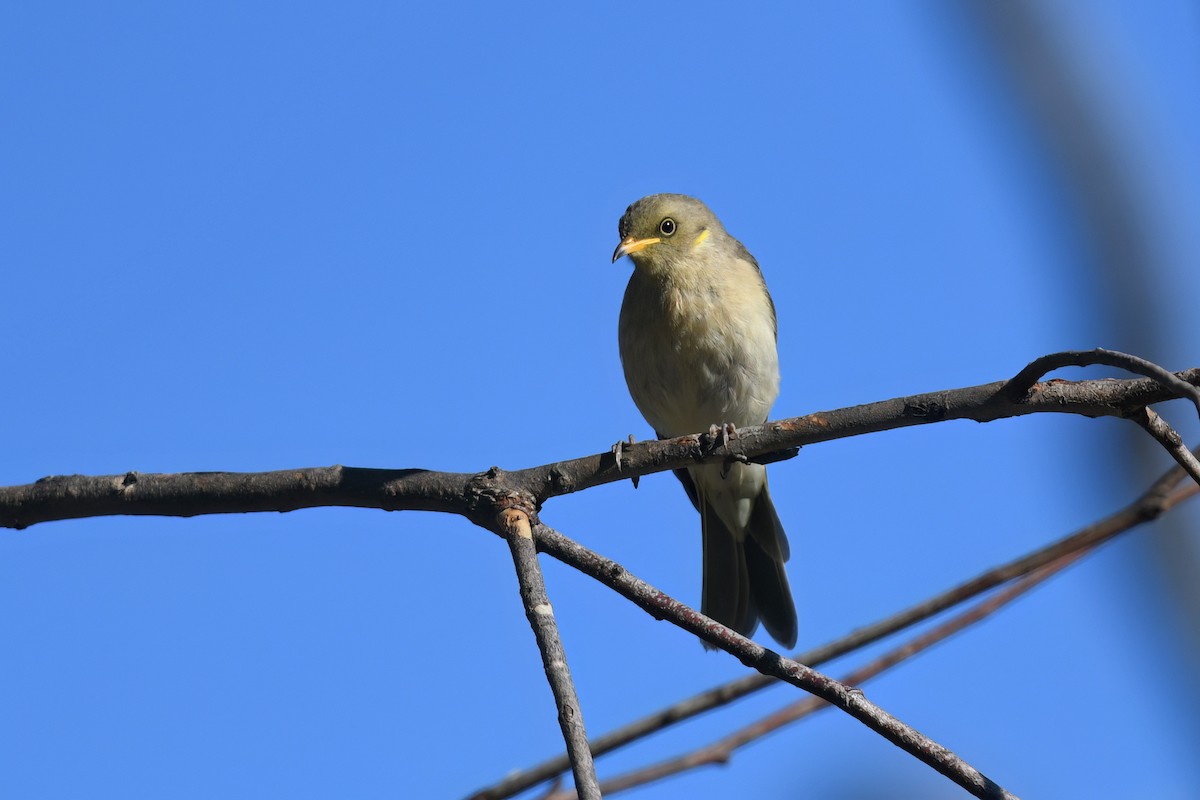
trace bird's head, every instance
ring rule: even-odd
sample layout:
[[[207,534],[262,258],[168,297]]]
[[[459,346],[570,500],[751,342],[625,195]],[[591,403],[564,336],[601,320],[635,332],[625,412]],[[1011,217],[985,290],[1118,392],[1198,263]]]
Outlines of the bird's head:
[[[621,240],[613,254],[613,262],[628,254],[636,267],[653,270],[668,269],[680,263],[710,242],[713,237],[722,237],[726,234],[718,219],[704,203],[689,196],[677,194],[657,194],[644,197],[629,206],[619,223],[619,235]]]

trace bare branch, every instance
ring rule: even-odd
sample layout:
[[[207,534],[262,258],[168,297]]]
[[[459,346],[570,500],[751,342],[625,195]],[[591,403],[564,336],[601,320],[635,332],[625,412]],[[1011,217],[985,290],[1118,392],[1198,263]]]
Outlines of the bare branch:
[[[1165,388],[1191,400],[1200,413],[1200,390],[1183,378],[1148,360],[1122,352],[1097,348],[1089,351],[1065,351],[1040,357],[1029,364],[1011,380],[1007,392],[1011,399],[1018,400],[1025,396],[1039,379],[1049,372],[1067,366],[1086,366],[1099,364],[1116,367],[1152,378]]]
[[[1185,476],[1182,468],[1174,467],[1163,475],[1133,503],[1109,516],[1066,537],[1008,563],[986,571],[967,581],[898,613],[856,630],[842,638],[796,655],[794,660],[814,667],[883,639],[1016,578],[1064,558],[1095,548],[1119,534],[1151,521],[1200,491],[1195,483],[1174,489]],[[659,731],[735,701],[774,684],[775,678],[760,674],[752,674],[721,685],[662,709],[594,739],[591,745],[593,755],[598,757]],[[501,781],[472,795],[470,800],[502,800],[559,775],[570,766],[564,755],[547,760],[527,770],[511,774]]]
[[[679,756],[604,780],[601,784],[603,795],[608,796],[706,765],[728,763],[735,751],[785,726],[798,721],[829,705],[818,697],[809,697],[793,703],[717,741]],[[858,686],[977,623],[1076,561],[1087,553],[1083,551],[1067,556],[1026,576],[973,607],[846,675],[841,681],[848,685]],[[544,796],[544,800],[571,800],[577,796],[573,790],[556,788]]]
[[[951,751],[902,722],[868,700],[860,690],[849,687],[809,667],[780,655],[721,625],[637,578],[615,562],[591,551],[539,522],[533,530],[539,547],[550,555],[596,578],[657,618],[668,621],[737,657],[744,665],[803,689],[849,714],[877,733],[980,798],[1010,798],[1014,797]]]
[[[524,594],[542,584],[535,559],[525,559],[523,537],[512,534],[506,510],[519,509],[526,521],[546,499],[603,483],[720,459],[772,461],[803,445],[894,428],[953,419],[984,421],[1039,412],[1130,417],[1156,402],[1186,395],[1200,407],[1200,369],[1175,376],[1148,362],[1108,351],[1052,354],[1034,362],[1011,381],[908,397],[785,420],[742,430],[727,441],[703,433],[620,448],[619,454],[606,453],[509,473],[495,467],[482,474],[334,467],[259,473],[200,473],[169,475],[73,476],[47,478],[30,485],[0,489],[0,526],[23,528],[43,521],[118,514],[187,516],[269,510],[286,511],[315,506],[359,506],[391,510],[414,509],[457,513],[510,539]],[[1005,791],[949,751],[878,708],[857,691],[749,641],[639,581],[618,566],[537,523],[536,544],[548,553],[589,573],[660,618],[667,619],[735,655],[747,665],[798,686],[834,704],[979,797],[1009,797]],[[1031,383],[1041,368],[1080,363],[1113,363],[1153,375],[1153,380]],[[558,669],[548,631],[535,625],[568,740],[574,735],[568,717],[578,720],[578,702],[551,673]],[[577,781],[588,792],[588,768],[578,754],[587,753],[586,740],[576,750]]]
[[[1184,444],[1182,437],[1151,408],[1142,408],[1130,417],[1141,426],[1167,450],[1177,462],[1197,484],[1200,484],[1200,461]]]
[[[497,526],[509,544],[519,582],[521,598],[541,654],[545,672],[557,706],[559,722],[574,776],[576,790],[581,800],[599,800],[601,795],[587,738],[581,710],[540,568],[532,536],[529,516],[525,511],[510,507],[502,510],[497,518]]]
[[[527,493],[540,505],[545,500],[597,485],[704,462],[733,458],[766,461],[778,458],[779,453],[802,446],[885,430],[957,419],[969,419],[981,422],[1043,412],[1126,417],[1144,406],[1183,396],[1155,380],[1055,381],[1035,384],[1018,403],[1004,391],[1012,381],[898,398],[744,428],[725,446],[705,434],[624,445],[619,468],[612,451],[509,473],[497,468],[478,474],[440,472],[418,469],[371,469],[337,466],[254,473],[225,472],[48,477],[29,485],[0,488],[0,526],[20,529],[47,521],[114,515],[194,516],[203,514],[286,511],[322,506],[346,506],[392,510],[424,510],[462,514],[483,527],[489,526],[496,493]],[[1200,385],[1200,368],[1177,374],[1186,384]]]

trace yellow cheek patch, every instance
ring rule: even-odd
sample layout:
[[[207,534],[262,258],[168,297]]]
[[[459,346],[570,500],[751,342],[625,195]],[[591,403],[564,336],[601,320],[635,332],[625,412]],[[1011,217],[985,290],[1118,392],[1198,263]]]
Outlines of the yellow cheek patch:
[[[710,235],[710,231],[706,228],[697,236],[693,242],[693,247],[697,247],[703,243]]]

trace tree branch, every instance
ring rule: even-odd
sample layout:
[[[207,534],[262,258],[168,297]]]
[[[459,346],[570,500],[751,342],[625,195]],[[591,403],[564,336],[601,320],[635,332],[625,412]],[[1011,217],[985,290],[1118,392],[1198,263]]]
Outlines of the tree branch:
[[[518,578],[521,598],[542,657],[544,669],[556,703],[559,721],[575,780],[575,789],[581,800],[600,800],[601,795],[587,738],[581,710],[538,561],[528,515],[525,511],[512,507],[503,509],[497,517],[497,527],[509,544]]]
[[[1132,414],[1131,419],[1139,424],[1144,429],[1169,452],[1176,461],[1196,483],[1200,485],[1200,461],[1185,445],[1181,436],[1153,410],[1149,408],[1143,408]]]
[[[596,578],[657,618],[666,620],[735,656],[746,666],[801,688],[849,714],[886,739],[952,780],[976,797],[992,799],[1014,797],[951,751],[902,722],[868,700],[860,690],[848,687],[811,668],[764,647],[699,613],[631,574],[618,564],[590,550],[543,524],[534,525],[534,534],[541,549],[556,558]]]
[[[1095,548],[1122,533],[1152,521],[1200,491],[1200,485],[1190,484],[1176,488],[1186,475],[1178,465],[1168,471],[1130,505],[1070,535],[1003,565],[990,569],[967,581],[898,613],[856,630],[844,637],[794,656],[794,660],[813,666],[820,665],[881,640],[1006,583],[1061,559]],[[594,756],[598,757],[659,731],[733,702],[776,683],[775,678],[757,673],[731,681],[669,706],[592,740],[591,749]],[[569,765],[564,755],[547,760],[527,770],[513,773],[494,785],[471,795],[470,800],[503,800],[561,774]]]
[[[1019,400],[1027,394],[1036,381],[1049,372],[1067,366],[1078,366],[1101,365],[1112,366],[1150,377],[1164,387],[1190,399],[1200,414],[1200,389],[1185,379],[1148,360],[1122,352],[1097,348],[1089,351],[1064,351],[1040,357],[1029,364],[1010,381],[1007,393],[1012,400]]]
[[[798,721],[829,706],[818,697],[808,697],[790,704],[767,716],[714,742],[684,754],[604,780],[600,786],[603,793],[608,796],[706,765],[728,763],[735,751],[785,726]],[[1085,552],[1071,554],[1026,576],[969,609],[846,675],[841,681],[847,685],[858,686],[977,623],[1081,558]],[[578,796],[573,790],[552,790],[541,800],[571,800]]]
[[[332,467],[260,473],[200,473],[165,475],[73,476],[47,478],[30,485],[0,489],[0,526],[22,528],[44,521],[118,514],[187,516],[269,510],[286,511],[315,506],[346,506],[455,512],[509,539],[525,596],[545,595],[538,570],[532,569],[510,511],[518,508],[526,523],[546,499],[608,482],[718,459],[771,461],[802,445],[894,428],[953,419],[984,421],[1039,412],[1128,417],[1140,412],[1160,442],[1165,434],[1143,410],[1148,404],[1187,395],[1200,408],[1200,369],[1174,375],[1146,361],[1108,351],[1050,354],[1030,364],[1011,381],[908,397],[780,421],[742,430],[728,441],[705,433],[633,445],[608,453],[507,473],[496,467],[480,474]],[[949,751],[870,703],[860,692],[760,646],[671,599],[604,559],[538,523],[535,529],[538,547],[596,577],[659,618],[664,618],[737,656],[744,664],[805,689],[851,715],[979,797],[1012,796]],[[1031,383],[1043,370],[1064,363],[1115,363],[1153,376],[1151,380]],[[550,673],[559,672],[552,640],[558,633],[539,626],[535,611],[531,615],[568,740],[583,736],[573,689]],[[590,793],[586,739],[574,749],[578,784]]]
[[[972,387],[909,396],[743,428],[725,445],[705,433],[623,446],[619,467],[612,451],[509,473],[496,468],[477,474],[408,469],[373,469],[336,466],[253,473],[222,472],[48,477],[29,485],[0,488],[0,526],[19,529],[49,521],[113,515],[197,516],[202,514],[289,511],[323,505],[459,513],[486,528],[490,523],[494,499],[498,494],[527,493],[538,506],[550,498],[610,482],[720,459],[772,460],[780,452],[811,444],[909,426],[960,419],[983,422],[1035,413],[1070,413],[1093,417],[1126,417],[1148,405],[1184,396],[1182,392],[1151,379],[1123,380],[1052,381],[1034,384],[1018,402],[1003,390],[1013,382],[1003,381]],[[1176,374],[1190,386],[1200,385],[1200,368]]]

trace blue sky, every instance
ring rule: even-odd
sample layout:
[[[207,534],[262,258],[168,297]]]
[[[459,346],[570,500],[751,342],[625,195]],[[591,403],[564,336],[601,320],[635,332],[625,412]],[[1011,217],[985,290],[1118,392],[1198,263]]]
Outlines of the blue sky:
[[[1137,276],[1157,302],[1148,324],[1121,325],[1051,153],[979,21],[951,3],[794,3],[735,10],[727,4],[503,7],[369,3],[15,4],[0,23],[0,363],[0,484],[22,484],[49,474],[271,469],[332,464],[470,470],[525,467],[603,450],[620,437],[652,435],[625,393],[615,328],[629,263],[609,264],[621,211],[640,195],[669,190],[701,196],[759,259],[779,310],[783,382],[775,417],[1002,379],[1046,351],[1099,346],[1137,350],[1174,368],[1200,365],[1195,315],[1200,196],[1200,16],[1186,3],[1055,3],[1048,24],[1124,153],[1158,258]],[[555,716],[502,542],[458,518],[322,509],[282,515],[83,520],[0,533],[0,789],[2,797],[458,797],[558,750]],[[1191,797],[1197,779],[1194,623],[1176,609],[1158,540],[1196,535],[1162,525],[1116,543],[989,621],[869,685],[868,696],[1024,797]],[[824,642],[1115,510],[1142,490],[1130,454],[1138,434],[1114,420],[1043,418],[930,426],[821,445],[771,469],[773,495],[791,538],[801,648]],[[741,673],[741,666],[549,560],[545,571],[590,730],[599,732]],[[958,789],[843,715],[827,712],[739,753],[731,763],[628,794],[633,797],[959,797]],[[699,602],[699,521],[673,477],[657,476],[552,500],[542,518],[685,602]],[[599,762],[609,774],[697,745],[796,696],[784,687]]]

